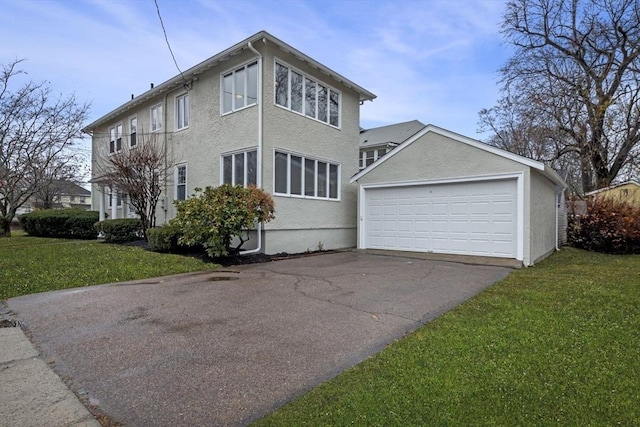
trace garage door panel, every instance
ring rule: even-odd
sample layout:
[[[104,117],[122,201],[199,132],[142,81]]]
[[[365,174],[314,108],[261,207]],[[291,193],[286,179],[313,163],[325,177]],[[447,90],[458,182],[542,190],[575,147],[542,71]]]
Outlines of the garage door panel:
[[[365,199],[364,246],[372,248],[404,250],[512,257],[516,257],[517,223],[517,211],[516,180],[481,181],[462,183],[365,189]]]

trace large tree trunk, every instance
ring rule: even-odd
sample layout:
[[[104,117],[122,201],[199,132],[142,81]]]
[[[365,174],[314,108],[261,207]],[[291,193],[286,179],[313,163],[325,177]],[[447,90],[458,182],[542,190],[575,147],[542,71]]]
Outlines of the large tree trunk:
[[[12,218],[7,219],[7,217],[5,216],[0,216],[0,237],[10,237],[11,235],[11,222]]]

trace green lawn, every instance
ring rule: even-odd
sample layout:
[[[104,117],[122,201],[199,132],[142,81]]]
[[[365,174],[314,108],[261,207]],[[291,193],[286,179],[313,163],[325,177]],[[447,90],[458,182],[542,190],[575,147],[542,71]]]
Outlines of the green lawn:
[[[564,249],[538,265],[518,271],[471,300],[388,347],[380,353],[317,388],[257,423],[261,426],[335,425],[422,426],[526,426],[530,425],[567,426],[640,426],[640,256],[612,256],[570,249]]]
[[[16,296],[39,292],[114,282],[124,281],[217,268],[217,264],[207,263],[195,258],[176,255],[155,253],[137,247],[107,244],[96,241],[70,240],[30,237],[19,231],[12,233],[12,237],[0,239],[0,300]]]

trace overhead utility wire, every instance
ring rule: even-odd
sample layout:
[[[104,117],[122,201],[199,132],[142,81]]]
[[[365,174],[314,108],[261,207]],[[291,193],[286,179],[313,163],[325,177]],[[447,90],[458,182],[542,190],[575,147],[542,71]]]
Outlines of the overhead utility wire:
[[[178,71],[182,77],[184,81],[184,85],[185,89],[189,89],[189,85],[182,71],[179,67],[176,59],[170,44],[165,27],[163,21],[157,0],[154,0],[157,12],[164,35],[167,46],[169,50],[174,63]]]

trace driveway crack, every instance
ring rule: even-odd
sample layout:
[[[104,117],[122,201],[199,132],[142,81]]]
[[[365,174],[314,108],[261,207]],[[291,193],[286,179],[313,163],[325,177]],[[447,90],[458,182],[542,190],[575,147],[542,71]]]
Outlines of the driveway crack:
[[[419,320],[393,313],[385,312],[375,312],[362,309],[349,304],[339,302],[331,299],[313,295],[306,292],[299,287],[304,279],[317,280],[325,283],[335,290],[343,290],[343,288],[334,284],[331,280],[321,277],[299,274],[278,272],[273,270],[265,269],[273,274],[287,276],[295,278],[295,282],[293,285],[294,291],[302,295],[307,298],[328,303],[333,305],[347,308],[361,313],[370,315],[376,322],[385,323],[381,318],[382,315],[399,318],[413,322],[419,325],[423,323]]]

